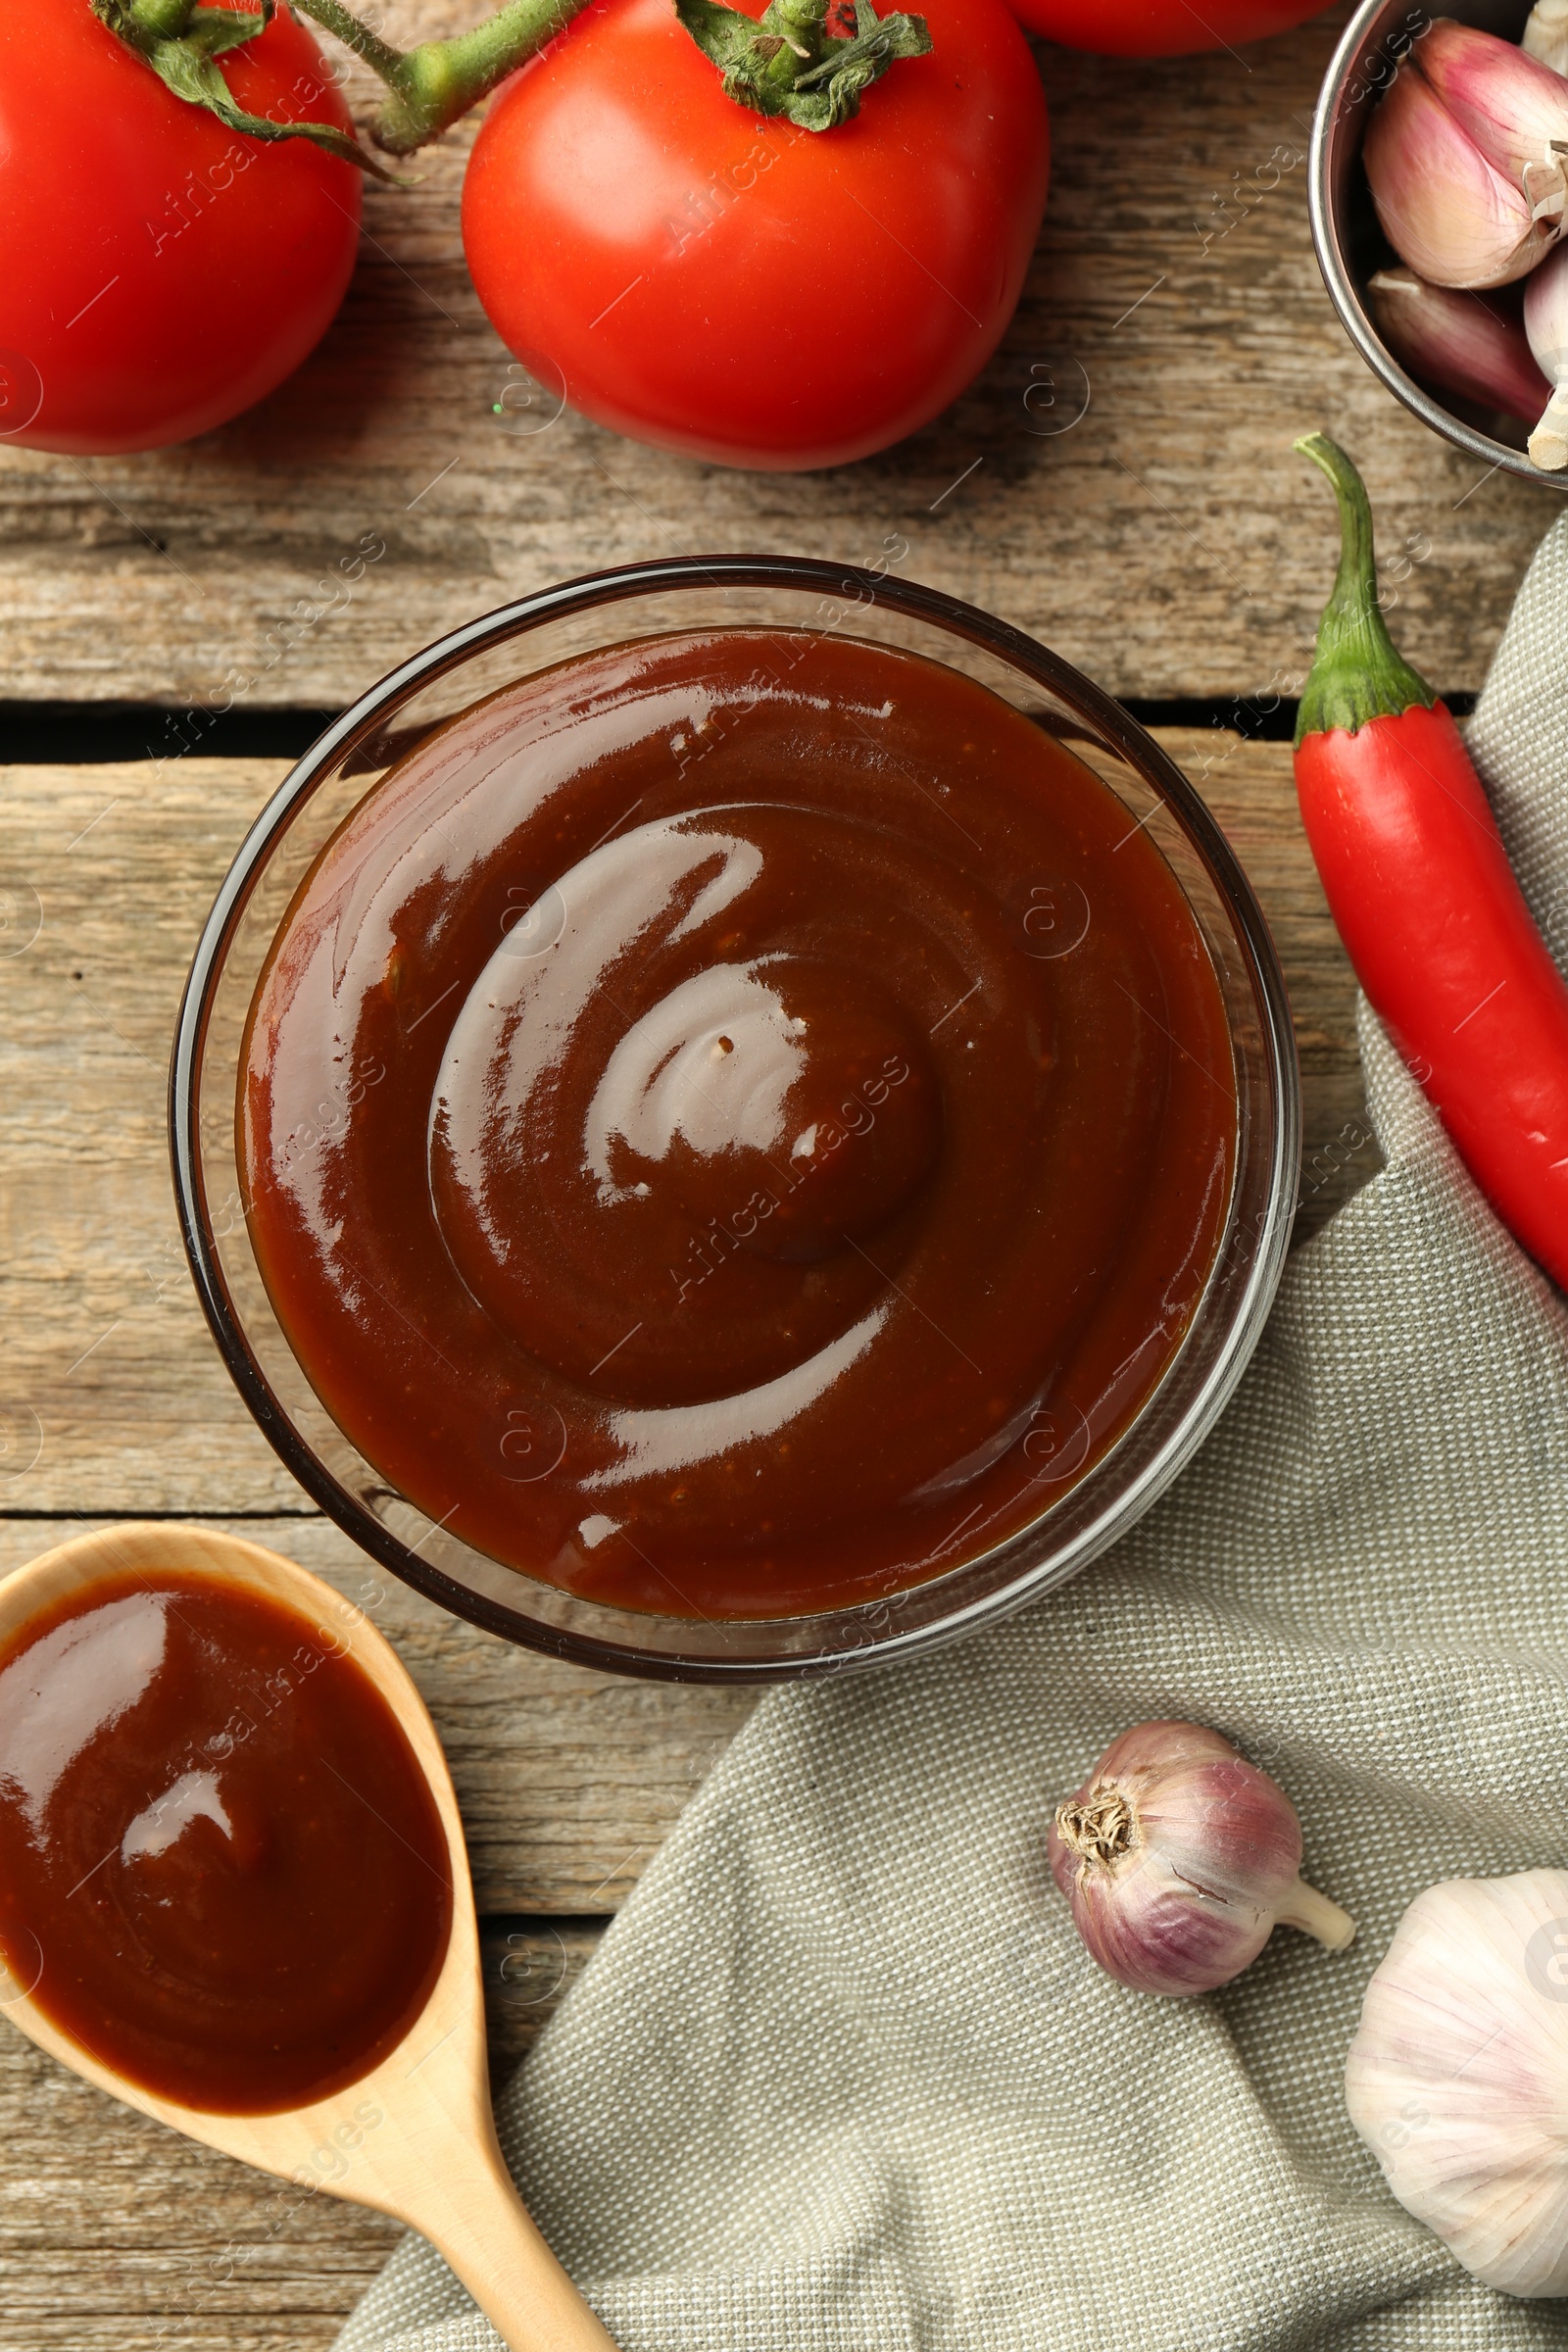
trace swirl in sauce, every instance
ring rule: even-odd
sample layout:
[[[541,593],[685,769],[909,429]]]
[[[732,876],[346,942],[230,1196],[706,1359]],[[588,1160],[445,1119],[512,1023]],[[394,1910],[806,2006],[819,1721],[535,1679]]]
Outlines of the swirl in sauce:
[[[477,705],[417,745],[346,820],[295,896],[258,989],[240,1070],[239,1146],[262,1274],[289,1341],[327,1410],[384,1477],[482,1551],[555,1585],[628,1608],[714,1617],[783,1615],[854,1602],[951,1570],[1036,1518],[1126,1430],[1178,1348],[1214,1261],[1232,1192],[1237,1101],[1223,999],[1191,906],[1160,853],[1085,764],[983,687],[932,662],[861,642],[735,630],[655,639],[571,662]]]

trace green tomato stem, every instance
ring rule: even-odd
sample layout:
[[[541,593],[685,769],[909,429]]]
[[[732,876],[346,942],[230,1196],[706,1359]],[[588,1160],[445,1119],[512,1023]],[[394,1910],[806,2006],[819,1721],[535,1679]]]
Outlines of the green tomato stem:
[[[345,43],[385,81],[389,93],[373,131],[377,144],[394,155],[408,155],[440,134],[557,35],[579,13],[587,0],[509,0],[495,15],[471,30],[445,40],[425,42],[405,53],[392,49],[366,28],[339,0],[292,0],[296,8]]]
[[[923,19],[901,14],[879,20],[872,0],[858,0],[857,36],[848,39],[827,35],[828,0],[772,0],[760,23],[716,0],[674,0],[679,21],[722,74],[726,94],[755,113],[783,116],[811,130],[828,130],[855,116],[863,91],[900,59],[923,56],[932,46]],[[385,82],[388,94],[371,135],[384,151],[406,156],[437,136],[556,37],[586,5],[586,0],[508,0],[492,17],[469,31],[401,53],[370,32],[340,0],[293,0],[293,5],[360,56]],[[143,0],[147,6],[174,5],[176,0]]]
[[[180,102],[203,109],[231,129],[266,142],[302,138],[373,176],[392,182],[394,176],[335,123],[250,114],[237,104],[217,60],[264,33],[275,16],[276,0],[257,0],[254,8],[196,7],[195,0],[88,0],[95,16]]]
[[[827,0],[777,0],[773,13],[777,29],[802,50],[808,52],[814,61],[821,53],[827,13]]]
[[[130,0],[126,13],[136,28],[154,39],[178,38],[184,34],[193,7],[193,0]]]
[[[406,63],[405,54],[382,40],[336,0],[293,0],[298,12],[309,16],[358,56],[384,80],[392,81]]]
[[[924,20],[901,14],[878,20],[872,0],[858,0],[857,34],[847,40],[825,32],[830,0],[772,0],[760,23],[714,0],[674,0],[679,21],[721,74],[726,95],[755,113],[783,116],[813,131],[832,129],[858,113],[861,93],[899,59],[926,55],[932,47]],[[490,19],[463,34],[401,51],[380,38],[340,0],[292,0],[292,6],[361,58],[386,84],[387,96],[371,134],[384,152],[407,156],[441,133],[565,28],[588,0],[508,0]],[[390,176],[335,126],[301,122],[268,124],[237,110],[212,60],[250,35],[243,10],[196,13],[195,0],[89,0],[94,10],[182,99],[208,108],[231,125],[269,138],[304,136],[383,178]],[[253,0],[258,30],[270,20],[275,0]]]
[[[781,116],[813,132],[831,131],[857,115],[862,94],[896,63],[929,54],[932,44],[924,19],[901,13],[879,19],[872,0],[855,0],[855,35],[848,38],[827,33],[828,0],[771,0],[759,22],[718,0],[674,0],[675,12],[688,33],[720,73],[724,93],[737,103],[762,116]]]

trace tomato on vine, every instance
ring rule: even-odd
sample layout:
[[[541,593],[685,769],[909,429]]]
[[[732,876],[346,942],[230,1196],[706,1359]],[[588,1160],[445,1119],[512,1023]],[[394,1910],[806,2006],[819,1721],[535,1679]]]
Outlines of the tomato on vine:
[[[514,355],[562,399],[629,436],[723,465],[798,470],[841,464],[888,446],[937,416],[991,357],[1015,308],[1047,197],[1049,138],[1044,97],[1022,34],[1003,0],[936,0],[925,15],[880,14],[868,0],[509,0],[470,30],[399,52],[338,0],[293,0],[387,84],[374,138],[387,154],[410,155],[505,81],[470,160],[462,206],[465,245],[480,299]],[[352,269],[359,204],[355,167],[390,175],[355,139],[339,97],[285,0],[30,0],[24,16],[0,15],[0,234],[24,262],[0,298],[0,437],[80,454],[157,446],[203,432],[266,393],[305,356],[331,318]],[[84,125],[96,139],[94,172],[64,175]]]
[[[1001,0],[932,0],[913,24],[928,30],[929,55],[907,46],[852,117],[811,128],[786,107],[765,117],[729,93],[756,69],[740,55],[749,44],[768,67],[786,41],[701,0],[684,0],[680,20],[667,0],[593,0],[556,44],[503,87],[476,140],[464,190],[464,243],[479,298],[507,345],[550,390],[599,421],[635,439],[725,466],[796,470],[840,465],[885,447],[929,421],[960,392],[992,355],[1015,308],[1045,205],[1050,151],[1045,101],[1027,45]],[[858,31],[868,45],[896,22],[861,7]],[[789,27],[793,40],[823,21],[803,7]],[[828,88],[833,58],[796,82]]]
[[[0,290],[0,439],[78,456],[136,450],[181,441],[213,428],[262,398],[306,358],[335,315],[355,265],[361,191],[348,116],[311,38],[289,16],[197,10],[196,79],[204,59],[232,120],[182,98],[82,0],[29,0],[26,8],[0,8],[0,249],[8,256]],[[276,135],[309,120],[318,135]],[[266,139],[233,125],[253,119]]]

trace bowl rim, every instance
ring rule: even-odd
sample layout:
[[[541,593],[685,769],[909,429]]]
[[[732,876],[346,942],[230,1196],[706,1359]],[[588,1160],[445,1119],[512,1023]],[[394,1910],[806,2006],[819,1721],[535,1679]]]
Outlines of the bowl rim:
[[[1344,31],[1325,74],[1314,113],[1309,151],[1308,209],[1313,247],[1322,278],[1342,324],[1375,375],[1423,424],[1477,460],[1559,493],[1568,491],[1568,471],[1554,474],[1533,465],[1526,453],[1494,440],[1446,409],[1400,366],[1379,334],[1347,257],[1332,180],[1346,90],[1375,35],[1388,20],[1390,32],[1402,7],[1405,24],[1413,14],[1434,21],[1425,8],[1412,9],[1399,0],[1362,0]],[[1355,141],[1354,162],[1359,165],[1360,141]]]
[[[1288,1252],[1299,1180],[1301,1115],[1299,1070],[1288,992],[1268,923],[1237,855],[1196,789],[1172,759],[1116,699],[1022,630],[944,592],[859,566],[802,557],[719,554],[612,566],[539,590],[459,626],[392,669],[335,719],[292,767],[249,827],[203,925],[180,1003],[170,1066],[168,1103],[171,1167],[181,1240],[202,1309],[227,1373],[267,1440],[302,1488],[364,1552],[438,1605],[514,1643],[596,1669],[656,1680],[761,1685],[879,1665],[949,1641],[1003,1616],[1071,1576],[1129,1529],[1194,1455],[1228,1401],[1265,1325]],[[347,745],[388,706],[458,662],[553,620],[660,591],[763,587],[849,598],[939,627],[1000,657],[1087,721],[1170,804],[1233,923],[1251,984],[1273,1106],[1265,1206],[1251,1240],[1246,1276],[1203,1386],[1145,1467],[1064,1548],[930,1622],[875,1637],[859,1647],[731,1658],[671,1647],[655,1650],[531,1618],[452,1578],[409,1546],[344,1487],[302,1438],[273,1395],[230,1300],[208,1217],[200,1133],[200,1072],[214,991],[253,889],[280,832]],[[999,1554],[1028,1538],[1035,1520],[992,1549]],[[747,1624],[799,1627],[810,1618],[747,1619]],[[1185,1349],[1186,1340],[1143,1409],[1158,1396]],[[959,1564],[970,1577],[992,1553]],[[824,1626],[851,1611],[821,1612]]]

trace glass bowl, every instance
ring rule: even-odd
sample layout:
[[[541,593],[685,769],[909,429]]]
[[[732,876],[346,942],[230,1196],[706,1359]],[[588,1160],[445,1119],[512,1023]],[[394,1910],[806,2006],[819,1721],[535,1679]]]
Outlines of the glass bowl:
[[[1532,464],[1525,447],[1527,426],[1505,421],[1516,442],[1495,437],[1496,416],[1447,393],[1433,393],[1410,375],[1382,339],[1367,297],[1368,282],[1380,270],[1400,264],[1378,223],[1360,156],[1371,110],[1413,40],[1441,14],[1517,43],[1531,12],[1532,0],[1445,0],[1441,10],[1430,11],[1407,0],[1365,0],[1350,20],[1326,75],[1314,120],[1309,179],[1309,201],[1314,247],[1327,290],[1351,340],[1388,389],[1430,428],[1494,470],[1505,470],[1550,488],[1568,491],[1568,473],[1549,472]]]
[[[664,1679],[765,1682],[906,1654],[989,1621],[1069,1578],[1134,1523],[1196,1451],[1232,1391],[1265,1320],[1288,1247],[1299,1159],[1299,1083],[1287,995],[1271,937],[1240,864],[1196,792],[1157,745],[1107,694],[1023,634],[940,593],[870,571],[767,556],[647,564],[590,576],[522,600],[458,630],[388,676],[332,725],[280,787],[242,845],[199,941],[178,1020],[171,1081],[172,1155],[183,1239],[203,1306],[227,1369],[265,1434],[305,1490],[376,1561],[444,1606],[506,1639],[607,1670]],[[1121,1438],[1077,1484],[1051,1498],[1025,1529],[977,1558],[884,1599],[808,1615],[709,1622],[632,1612],[561,1591],[479,1553],[394,1490],[343,1436],[318,1401],[273,1314],[250,1243],[234,1132],[236,1071],[247,1011],[279,921],[316,855],[374,782],[428,732],[478,699],[573,656],[649,635],[724,625],[849,635],[926,656],[975,678],[1060,739],[1101,777],[1163,853],[1187,894],[1213,958],[1229,1020],[1239,1109],[1236,1177],[1229,1218],[1206,1289],[1167,1373]]]

